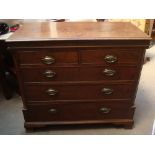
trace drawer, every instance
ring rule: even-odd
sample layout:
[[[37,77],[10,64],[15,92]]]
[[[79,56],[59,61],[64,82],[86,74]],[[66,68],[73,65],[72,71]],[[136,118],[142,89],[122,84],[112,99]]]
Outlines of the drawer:
[[[60,81],[92,81],[111,80],[135,80],[138,73],[137,68],[132,66],[130,67],[119,66],[121,67],[112,66],[114,67],[92,67],[86,66],[88,67],[62,67],[64,68],[56,67],[34,67],[36,68],[28,67],[21,68],[21,75],[24,82],[41,82]]]
[[[112,106],[115,104],[110,103],[106,105],[103,103],[96,103],[98,104],[90,103],[64,103],[66,104],[62,104],[42,105],[29,106],[28,109],[23,111],[24,113],[24,117],[27,122],[40,121],[78,121],[83,120],[81,121],[88,120],[95,120],[114,119],[132,119],[134,111],[134,108],[133,108],[129,106]]]
[[[127,99],[131,98],[132,94],[134,93],[134,89],[133,84],[115,84],[93,83],[91,84],[63,84],[59,85],[53,84],[36,84],[26,85],[24,86],[25,94],[27,101],[41,101],[60,100],[78,100],[97,99],[101,99],[99,100],[106,99]]]
[[[26,51],[18,52],[18,58],[19,64],[24,65],[45,65],[49,66],[50,65],[54,66],[56,65],[73,64],[77,64],[78,62],[78,55],[75,49],[67,49],[63,48],[65,49],[52,49],[42,50]]]
[[[143,53],[141,50],[137,49],[130,49],[132,48],[126,49],[115,49],[106,48],[102,49],[97,49],[91,50],[93,49],[85,50],[80,50],[81,54],[81,63],[84,64],[102,64],[106,65],[127,64],[135,64],[135,65],[139,63],[141,59],[141,57]]]

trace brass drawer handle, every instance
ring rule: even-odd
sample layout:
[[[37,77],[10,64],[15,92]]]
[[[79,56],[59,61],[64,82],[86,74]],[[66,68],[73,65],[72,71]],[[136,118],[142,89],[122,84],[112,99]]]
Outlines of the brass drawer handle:
[[[102,73],[107,76],[114,76],[116,72],[115,70],[108,69],[104,69]]]
[[[114,90],[110,88],[104,88],[100,91],[106,95],[108,95],[112,94]]]
[[[43,74],[46,76],[44,77],[51,78],[55,77],[56,73],[51,70],[46,70]]]
[[[113,55],[106,55],[104,59],[107,63],[113,63],[117,61],[117,57]]]
[[[44,56],[46,57],[42,58],[43,63],[46,64],[53,64],[55,61],[55,59],[49,56]]]
[[[54,108],[52,108],[48,111],[52,114],[58,113],[56,112],[58,111]]]
[[[57,90],[50,88],[46,91],[49,96],[54,96],[59,92]]]
[[[100,110],[101,112],[106,114],[110,112],[112,110],[109,108],[104,107],[100,108]]]

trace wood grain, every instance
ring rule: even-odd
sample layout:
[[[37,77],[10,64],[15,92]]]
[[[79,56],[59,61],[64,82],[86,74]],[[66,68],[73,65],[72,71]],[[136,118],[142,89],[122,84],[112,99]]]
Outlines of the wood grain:
[[[12,54],[15,62],[24,108],[23,112],[25,120],[25,127],[28,128],[38,127],[48,125],[77,124],[104,123],[102,124],[112,123],[116,125],[122,125],[126,128],[132,128],[133,124],[134,104],[145,53],[145,49],[149,46],[150,38],[130,23],[106,23],[102,22],[94,23],[71,23],[67,22],[61,23],[56,23],[46,22],[44,23],[31,23],[25,24],[11,37],[7,41],[8,48]],[[49,79],[43,74],[47,69],[56,72],[55,78]],[[116,71],[115,75],[111,77],[106,76],[102,73],[104,69],[111,69]],[[54,58],[55,62],[51,64],[44,64],[42,60],[46,55]],[[118,59],[112,64],[104,60],[107,55],[112,55]],[[50,88],[57,90],[59,92],[54,96],[49,96],[46,91]],[[99,109],[104,106],[112,110],[106,114],[101,114]],[[108,88],[113,89],[113,92],[109,95],[102,93],[102,88]],[[55,108],[58,113],[53,113]],[[52,110],[52,114],[48,112]]]
[[[23,25],[21,27],[17,32],[8,39],[8,41],[17,41],[15,42],[22,41],[34,41],[45,40],[43,41],[50,40],[83,40],[81,39],[88,40],[119,40],[129,40],[127,39],[134,40],[139,40],[137,39],[144,40],[149,40],[150,38],[149,36],[145,34],[135,26],[130,23],[120,22],[116,23],[112,22],[96,22],[98,23],[90,22],[61,22],[57,23],[53,22],[37,22],[35,23],[26,23]]]

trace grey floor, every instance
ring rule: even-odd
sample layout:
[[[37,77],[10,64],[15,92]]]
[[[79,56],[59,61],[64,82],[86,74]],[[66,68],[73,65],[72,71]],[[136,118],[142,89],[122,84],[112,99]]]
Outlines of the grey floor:
[[[95,135],[93,134],[102,135],[149,135],[153,132],[152,131],[153,122],[155,118],[155,46],[154,46],[148,50],[147,51],[146,56],[150,56],[150,61],[146,63],[143,67],[143,68],[140,81],[136,99],[135,103],[136,107],[135,116],[134,114],[135,125],[133,129],[127,129],[111,127],[97,126],[87,126],[83,127],[79,126],[76,127],[72,126],[66,127],[62,127],[48,128],[40,130],[37,130],[33,132],[26,132],[23,126],[24,120],[23,121],[23,116],[21,111],[22,109],[22,104],[21,99],[16,93],[13,98],[14,99],[9,100],[5,100],[1,93],[0,96],[0,134],[10,135],[15,134],[41,134],[62,135]]]

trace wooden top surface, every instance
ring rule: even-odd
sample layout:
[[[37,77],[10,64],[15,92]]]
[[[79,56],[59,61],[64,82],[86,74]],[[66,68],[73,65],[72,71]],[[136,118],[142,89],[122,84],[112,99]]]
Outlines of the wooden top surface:
[[[144,33],[135,26],[130,23],[120,22],[36,22],[34,23],[26,23],[21,26],[19,30],[14,33],[8,40],[7,38],[7,42],[30,41],[52,40],[150,40],[150,37],[146,34]]]

